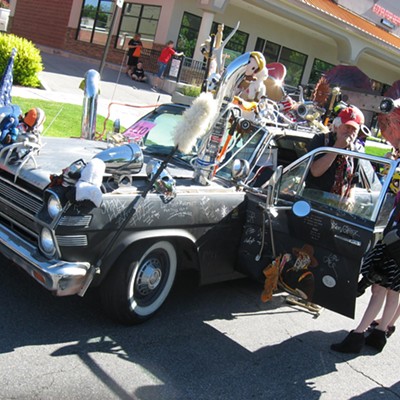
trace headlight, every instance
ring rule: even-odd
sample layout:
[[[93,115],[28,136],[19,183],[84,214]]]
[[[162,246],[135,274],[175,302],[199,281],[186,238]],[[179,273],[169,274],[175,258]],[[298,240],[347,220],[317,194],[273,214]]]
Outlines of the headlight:
[[[52,194],[49,197],[47,204],[47,209],[49,216],[53,219],[57,217],[61,211],[62,210],[62,206],[60,201],[58,197],[56,195]]]
[[[40,247],[46,255],[51,256],[55,253],[55,245],[51,231],[47,228],[43,228],[40,235]]]

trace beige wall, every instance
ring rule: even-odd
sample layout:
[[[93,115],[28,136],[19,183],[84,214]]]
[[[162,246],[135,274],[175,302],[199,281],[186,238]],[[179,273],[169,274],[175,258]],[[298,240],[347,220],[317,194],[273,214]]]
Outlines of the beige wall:
[[[249,1],[231,0],[224,14],[215,14],[214,21],[233,27],[239,19],[240,23],[240,30],[249,34],[249,39],[246,51],[253,51],[258,36],[297,51],[307,54],[308,58],[302,83],[307,83],[314,59],[317,58],[332,64],[339,64],[340,62],[337,42],[328,36],[314,31],[303,24],[297,24],[291,21],[289,22],[283,18],[251,5]],[[373,79],[390,84],[400,76],[398,67],[385,62],[381,57],[376,57],[362,52],[356,64]],[[169,31],[170,36],[173,40],[177,39],[182,16],[184,11],[190,12],[202,17],[202,10],[198,8],[196,0],[176,0],[175,10],[172,14],[173,18]],[[357,47],[355,42],[353,46]]]
[[[248,11],[236,6],[228,5],[224,14],[215,14],[214,21],[233,27],[240,21],[240,30],[249,34],[249,38],[246,51],[253,51],[258,37],[271,41],[303,53],[308,54],[308,59],[306,69],[308,72],[302,83],[307,83],[312,64],[315,56],[316,57],[332,64],[337,64],[337,54],[335,42],[331,39],[322,36],[295,24],[289,24],[284,19],[267,13],[262,14]],[[177,1],[176,10],[173,14],[176,22],[172,23],[169,32],[171,39],[176,41],[178,34],[182,16],[185,11],[202,17],[203,11],[198,8],[195,0]]]
[[[400,79],[400,70],[398,67],[388,63],[384,60],[374,57],[364,53],[359,59],[357,65],[363,72],[373,79],[390,85],[395,81]]]
[[[258,36],[265,39],[306,54],[308,58],[302,83],[307,84],[314,58],[317,58],[332,64],[340,64],[340,57],[337,42],[328,36],[314,31],[303,24],[298,24],[253,5],[255,3],[247,0],[229,0],[224,14],[215,14],[214,21],[232,27],[240,20],[240,30],[249,34],[249,39],[246,51],[253,51]],[[195,0],[135,0],[134,3],[157,5],[162,7],[155,39],[156,44],[163,45],[169,40],[177,41],[183,14],[186,11],[201,17],[204,13],[198,6],[199,2]],[[372,52],[359,55],[356,65],[373,79],[389,84],[399,78],[399,68],[386,62]],[[73,5],[68,25],[72,28],[76,28],[79,22],[82,0],[73,0]],[[357,47],[355,38],[353,48]],[[201,37],[197,46],[202,42]]]

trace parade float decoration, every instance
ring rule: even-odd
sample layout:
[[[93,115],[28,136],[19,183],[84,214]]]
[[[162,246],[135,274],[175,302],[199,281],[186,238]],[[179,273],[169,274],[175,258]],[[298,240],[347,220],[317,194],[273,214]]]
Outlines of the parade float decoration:
[[[327,94],[328,107],[317,90],[311,104],[300,97],[296,102],[283,88],[285,70],[276,64],[269,66],[260,52],[248,52],[231,61],[217,80],[188,107],[178,104],[162,104],[121,133],[123,139],[117,144],[85,138],[74,139],[41,137],[39,128],[43,126],[43,114],[38,109],[21,117],[27,131],[15,136],[15,120],[9,117],[3,138],[11,143],[4,143],[0,153],[0,252],[16,263],[45,288],[57,296],[84,295],[89,288],[98,288],[104,310],[113,319],[124,324],[135,324],[152,317],[163,305],[171,290],[178,270],[191,270],[201,285],[249,276],[263,282],[265,267],[275,260],[279,272],[267,289],[279,287],[344,315],[353,316],[358,268],[357,261],[382,227],[381,223],[386,217],[384,203],[388,182],[380,183],[373,169],[368,169],[365,186],[358,188],[356,206],[351,213],[323,193],[313,197],[304,192],[304,183],[310,165],[318,150],[308,153],[307,146],[324,120],[322,110],[337,104]],[[360,157],[362,161],[384,164],[388,171],[387,180],[392,177],[397,165],[396,161],[337,149],[327,149],[345,156]],[[34,155],[25,161],[22,150]],[[263,299],[272,299],[272,293],[264,293]],[[307,279],[300,280],[304,272]]]

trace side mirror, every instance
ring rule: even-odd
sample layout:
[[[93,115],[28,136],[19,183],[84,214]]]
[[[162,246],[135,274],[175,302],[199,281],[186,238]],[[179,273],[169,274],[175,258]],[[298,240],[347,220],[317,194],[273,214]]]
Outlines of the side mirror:
[[[298,200],[300,201],[295,202],[292,207],[292,212],[293,212],[295,216],[302,218],[303,218],[309,215],[311,211],[311,207],[309,203],[308,202],[303,200]]]
[[[248,161],[243,159],[235,159],[232,165],[231,171],[232,179],[236,182],[242,180],[247,177],[250,171],[250,166]]]

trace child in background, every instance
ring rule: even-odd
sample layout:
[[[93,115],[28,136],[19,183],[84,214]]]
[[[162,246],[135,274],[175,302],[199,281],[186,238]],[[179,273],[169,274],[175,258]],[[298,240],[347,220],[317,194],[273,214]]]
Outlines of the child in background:
[[[131,75],[132,79],[133,80],[142,82],[146,82],[147,78],[147,77],[145,74],[143,67],[143,63],[140,61],[139,61],[136,66],[135,66]]]

